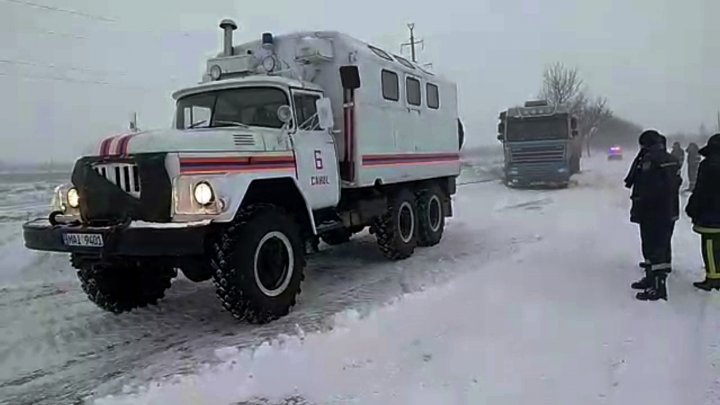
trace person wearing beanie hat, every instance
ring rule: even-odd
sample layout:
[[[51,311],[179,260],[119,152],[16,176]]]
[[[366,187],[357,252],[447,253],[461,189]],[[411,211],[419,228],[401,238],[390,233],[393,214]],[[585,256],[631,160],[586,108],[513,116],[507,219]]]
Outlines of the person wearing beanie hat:
[[[645,270],[645,277],[630,286],[634,289],[644,290],[636,295],[637,300],[650,301],[667,300],[666,279],[671,270],[671,241],[675,223],[679,216],[679,191],[682,180],[680,174],[680,163],[666,151],[666,138],[654,130],[646,130],[639,136],[640,151],[635,159],[625,180],[626,187],[632,189],[631,196],[632,203],[631,212],[631,222],[639,224],[642,250],[644,261],[641,265]]]
[[[707,291],[720,288],[720,133],[712,136],[705,147],[699,150],[699,154],[706,158],[699,164],[697,179],[695,187],[686,207],[686,212],[693,222],[695,231],[701,235],[701,249],[706,271],[705,281],[693,283],[695,287]]]

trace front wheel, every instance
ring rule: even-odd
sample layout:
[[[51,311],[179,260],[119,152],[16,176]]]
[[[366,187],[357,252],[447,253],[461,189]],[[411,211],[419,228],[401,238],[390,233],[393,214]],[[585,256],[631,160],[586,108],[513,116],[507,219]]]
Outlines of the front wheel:
[[[215,271],[213,278],[217,294],[223,305],[235,318],[258,324],[266,323],[288,314],[296,302],[296,296],[300,293],[305,263],[304,252],[298,225],[284,210],[272,205],[261,204],[245,208],[225,231],[214,246],[214,256],[212,260]]]
[[[107,311],[117,314],[130,311],[134,309],[157,304],[159,300],[163,298],[166,290],[171,286],[171,280],[178,274],[172,266],[149,259],[126,259],[107,262],[74,254],[70,257],[72,265],[78,270],[77,275],[81,282],[81,287],[91,301],[99,307]]]
[[[572,156],[570,160],[570,172],[571,174],[575,174],[580,173],[581,169],[580,164],[580,157],[578,156]]]

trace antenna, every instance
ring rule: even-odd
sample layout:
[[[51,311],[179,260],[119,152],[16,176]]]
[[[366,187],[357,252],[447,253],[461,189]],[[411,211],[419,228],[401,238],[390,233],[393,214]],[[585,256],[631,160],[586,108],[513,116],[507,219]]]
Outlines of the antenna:
[[[137,112],[133,112],[130,119],[129,126],[129,130],[133,132],[138,132],[137,121]]]
[[[408,23],[407,26],[409,30],[410,37],[409,42],[401,44],[401,53],[404,48],[409,46],[411,49],[411,58],[413,62],[417,63],[416,52],[416,45],[421,45],[424,50],[424,40],[416,40],[414,33],[415,23]]]

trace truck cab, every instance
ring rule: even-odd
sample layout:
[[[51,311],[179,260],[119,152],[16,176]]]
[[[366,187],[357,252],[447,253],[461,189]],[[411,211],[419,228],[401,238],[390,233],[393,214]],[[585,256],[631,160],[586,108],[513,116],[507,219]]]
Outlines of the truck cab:
[[[580,171],[580,162],[577,126],[577,121],[565,106],[550,106],[545,100],[535,102],[526,102],[524,106],[511,108],[500,113],[498,128],[498,140],[502,142],[504,147],[504,172],[506,184],[513,187],[532,186],[555,186],[566,187],[569,183],[571,175]]]

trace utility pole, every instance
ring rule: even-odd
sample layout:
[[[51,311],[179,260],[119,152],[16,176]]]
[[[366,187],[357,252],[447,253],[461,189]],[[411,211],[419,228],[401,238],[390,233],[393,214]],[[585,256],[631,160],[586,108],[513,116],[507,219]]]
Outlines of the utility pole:
[[[407,26],[410,34],[410,38],[409,42],[401,44],[401,52],[404,47],[410,47],[411,51],[411,58],[413,62],[417,62],[416,53],[416,45],[422,45],[424,49],[424,40],[416,40],[414,33],[415,24],[410,22]]]

